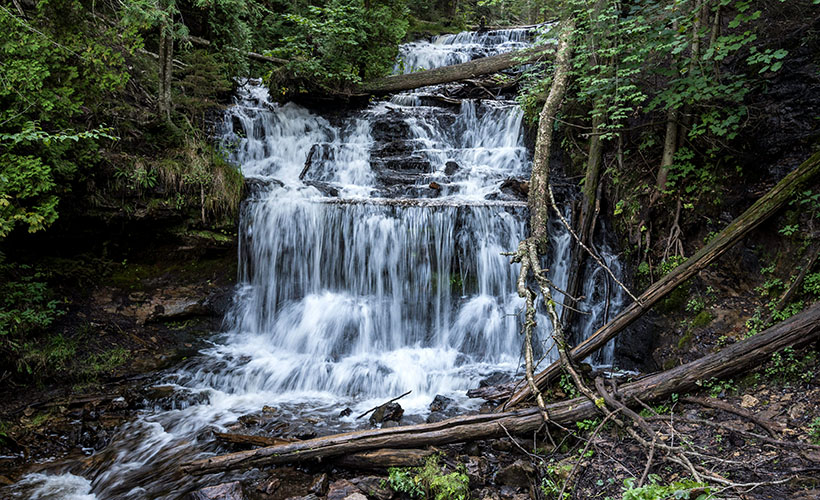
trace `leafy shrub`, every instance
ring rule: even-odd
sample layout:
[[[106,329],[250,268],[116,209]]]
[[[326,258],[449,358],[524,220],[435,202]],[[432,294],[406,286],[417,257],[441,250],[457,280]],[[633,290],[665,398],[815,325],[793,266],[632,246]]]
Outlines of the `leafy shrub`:
[[[439,465],[439,455],[434,455],[427,458],[423,467],[407,468],[389,468],[387,484],[395,491],[405,493],[413,498],[422,498],[430,500],[466,500],[469,496],[469,479],[463,468],[445,475]]]
[[[706,484],[684,479],[684,480],[674,482],[668,485],[659,484],[660,478],[652,473],[649,477],[649,483],[644,485],[639,488],[635,486],[636,479],[632,478],[624,480],[624,492],[622,500],[664,500],[672,498],[682,500],[705,500],[711,497],[711,488]]]

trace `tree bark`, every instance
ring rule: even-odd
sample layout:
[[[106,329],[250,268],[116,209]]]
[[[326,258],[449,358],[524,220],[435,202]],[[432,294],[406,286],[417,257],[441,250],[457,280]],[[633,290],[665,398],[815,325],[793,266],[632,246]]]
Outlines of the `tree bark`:
[[[205,474],[245,468],[329,458],[384,448],[414,448],[504,436],[508,433],[516,434],[535,431],[544,423],[538,407],[498,414],[471,415],[453,418],[436,423],[359,431],[211,457],[183,464],[180,469],[189,474]],[[807,310],[759,334],[692,362],[622,386],[619,393],[624,403],[628,405],[635,403],[637,398],[643,401],[653,400],[692,389],[699,381],[725,377],[756,366],[773,353],[791,345],[808,342],[820,337],[820,303],[816,303]],[[589,399],[582,397],[547,405],[550,420],[558,424],[567,425],[596,415],[600,411]]]
[[[158,64],[159,68],[158,79],[159,83],[158,98],[158,115],[167,122],[171,122],[171,110],[172,106],[171,95],[171,81],[173,69],[173,49],[174,39],[170,29],[166,22],[160,25],[159,57]]]
[[[592,123],[592,130],[588,150],[589,155],[586,169],[583,189],[577,217],[576,232],[582,243],[588,246],[592,239],[594,230],[593,223],[598,191],[602,160],[603,145],[600,136],[600,128],[603,123],[603,118],[599,115],[594,115]],[[566,289],[569,294],[564,294],[563,302],[568,306],[563,308],[561,319],[562,323],[568,327],[574,319],[575,312],[573,308],[578,307],[573,297],[578,297],[580,293],[585,253],[580,243],[574,241],[572,247],[568,281]]]
[[[544,45],[519,51],[481,58],[464,63],[401,75],[392,75],[364,83],[354,89],[354,94],[367,94],[380,95],[410,90],[427,86],[443,84],[498,72],[523,64],[531,63],[543,57],[546,51]]]
[[[569,77],[571,46],[570,42],[574,33],[575,23],[574,18],[562,22],[555,61],[553,79],[548,96],[540,113],[532,170],[529,186],[528,199],[530,214],[530,236],[535,242],[540,255],[545,255],[548,241],[547,229],[548,215],[549,159],[550,154],[554,121],[563,99]]]
[[[795,192],[820,173],[820,153],[816,153],[788,175],[693,256],[647,289],[639,298],[638,302],[634,302],[628,306],[617,316],[572,350],[571,354],[574,360],[581,361],[602,347],[611,339],[679,285],[713,262],[742,238],[785,205]],[[536,376],[537,386],[542,390],[558,375],[561,365],[557,362],[550,365]],[[500,407],[499,411],[522,402],[531,396],[529,387],[523,387],[511,397],[509,401]]]

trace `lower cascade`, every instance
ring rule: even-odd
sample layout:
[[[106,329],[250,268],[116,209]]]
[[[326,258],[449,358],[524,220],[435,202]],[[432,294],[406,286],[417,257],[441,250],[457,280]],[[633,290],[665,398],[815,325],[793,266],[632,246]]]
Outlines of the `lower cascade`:
[[[199,444],[208,442],[206,430],[222,430],[239,417],[268,405],[296,423],[313,416],[318,432],[360,427],[357,414],[410,390],[400,402],[409,421],[423,421],[436,394],[451,398],[462,411],[476,410],[481,401],[467,398],[466,392],[493,374],[520,375],[522,305],[514,284],[519,270],[503,253],[512,251],[526,235],[526,202],[513,185],[528,178],[531,155],[525,143],[521,109],[512,101],[503,99],[465,100],[458,105],[437,103],[422,91],[370,104],[366,109],[320,115],[295,104],[273,104],[265,88],[251,82],[240,88],[235,105],[226,112],[221,141],[248,180],[249,192],[240,216],[239,281],[232,310],[225,319],[225,333],[214,340],[213,346],[161,381],[174,386],[179,396],[171,405],[146,408],[136,420],[122,427],[109,445],[81,467],[73,466],[59,474],[30,474],[12,492],[19,498],[52,499],[177,498],[201,484],[199,478],[180,477],[175,471],[179,463],[208,455]],[[396,71],[435,66],[518,48],[528,39],[522,30],[508,30],[488,36],[464,34],[409,44],[401,50],[407,64]],[[619,289],[602,285],[609,278],[596,268],[587,272],[576,332],[584,338],[616,313],[624,300]],[[550,279],[560,288],[566,287],[571,237],[556,219],[551,224]],[[546,316],[538,318],[539,357],[554,359]],[[621,268],[613,252],[603,243],[598,251],[617,274]],[[599,365],[612,364],[611,348],[590,361]],[[349,416],[338,416],[345,407],[353,409]]]

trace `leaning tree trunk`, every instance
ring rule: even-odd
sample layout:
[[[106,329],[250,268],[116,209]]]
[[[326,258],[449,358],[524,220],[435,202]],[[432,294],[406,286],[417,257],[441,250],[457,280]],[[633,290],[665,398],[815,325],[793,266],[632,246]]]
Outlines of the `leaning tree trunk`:
[[[457,417],[434,423],[358,431],[206,458],[184,464],[180,467],[186,473],[205,474],[270,465],[319,460],[386,448],[416,448],[504,436],[508,433],[516,434],[533,432],[545,424],[540,411],[537,407],[500,414],[485,414]],[[816,303],[807,310],[761,333],[694,361],[622,386],[619,390],[625,404],[632,405],[639,399],[645,402],[695,388],[700,381],[724,377],[756,367],[773,353],[792,345],[809,342],[820,337],[820,303]],[[600,409],[585,396],[551,404],[547,406],[551,422],[565,426],[597,415]]]
[[[579,361],[594,353],[645,312],[681,284],[711,263],[751,231],[774,214],[790,200],[794,193],[820,174],[820,153],[816,153],[783,179],[693,256],[654,284],[610,322],[600,328],[587,339],[573,349],[571,353],[574,360]],[[535,377],[537,388],[542,389],[555,379],[562,365],[557,362],[550,365]],[[507,403],[499,407],[499,411],[522,402],[532,396],[531,387],[525,386],[513,395]]]

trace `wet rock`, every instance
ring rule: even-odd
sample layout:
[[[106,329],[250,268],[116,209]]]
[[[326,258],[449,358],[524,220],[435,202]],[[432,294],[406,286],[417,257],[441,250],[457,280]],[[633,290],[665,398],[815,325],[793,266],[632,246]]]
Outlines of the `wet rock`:
[[[318,435],[314,429],[306,427],[299,427],[293,432],[293,436],[301,440],[305,440],[314,438]]]
[[[273,494],[279,487],[281,485],[281,481],[277,478],[273,478],[267,481],[264,481],[258,485],[257,490],[266,494],[269,495]]]
[[[389,428],[398,427],[399,425],[399,423],[394,421],[387,421],[382,423],[382,428]]]
[[[511,178],[504,181],[500,187],[501,192],[515,199],[523,200],[527,198],[529,190],[528,182]]]
[[[499,494],[501,499],[507,499],[511,500],[515,499],[518,494],[518,488],[513,486],[505,485],[499,489]]]
[[[316,188],[323,196],[330,197],[339,197],[339,190],[331,184],[325,182],[317,181],[305,181],[304,184]]]
[[[507,438],[502,438],[492,441],[491,447],[495,450],[503,452],[507,452],[512,451],[513,445],[511,441]]]
[[[442,421],[447,419],[449,417],[448,416],[441,412],[431,412],[428,416],[426,420],[427,423],[434,423]]]
[[[444,171],[445,175],[450,176],[454,175],[460,168],[459,164],[454,161],[450,160],[445,163],[445,167]]]
[[[404,412],[403,408],[398,403],[392,402],[394,403],[387,403],[378,407],[372,414],[370,418],[370,423],[373,425],[389,421],[399,422]]]
[[[429,185],[430,188],[437,191],[441,189],[441,185],[436,182],[431,182]]]
[[[503,468],[497,473],[495,479],[496,484],[520,487],[528,485],[531,478],[535,476],[535,467],[530,463],[523,460],[518,460],[513,463]]]
[[[489,473],[490,472],[489,465],[485,459],[477,456],[468,456],[466,460],[463,462],[469,479],[470,484],[477,485],[484,484]]]
[[[248,198],[256,198],[262,193],[264,193],[275,187],[283,187],[284,185],[280,180],[273,179],[246,178],[243,189],[244,189],[243,197]]]
[[[314,478],[314,479],[309,489],[310,492],[319,495],[324,495],[327,491],[329,486],[329,482],[328,475],[324,473]]]
[[[355,493],[360,493],[360,490],[350,481],[343,479],[334,482],[329,485],[326,500],[343,500]]]
[[[250,414],[241,416],[237,419],[242,425],[250,427],[251,426],[255,426],[260,424],[260,420],[258,416]]]
[[[440,395],[436,395],[433,400],[429,407],[431,412],[440,412],[445,410],[453,404],[454,400],[450,398]]]
[[[389,500],[394,495],[391,489],[382,485],[383,478],[373,476],[353,478],[351,482],[370,499],[379,500]]]
[[[481,447],[478,442],[472,441],[464,445],[463,452],[468,455],[472,457],[476,456],[480,456],[482,454]]]
[[[506,399],[513,394],[516,382],[508,382],[508,383],[496,385],[490,385],[483,387],[481,387],[467,391],[467,397],[474,398],[484,399],[488,401],[500,401]]]
[[[190,500],[244,500],[246,499],[240,482],[237,481],[229,483],[225,483],[218,485],[203,488],[194,492],[189,496]]]
[[[352,409],[348,407],[346,408],[340,412],[339,417],[346,417],[352,414]]]
[[[493,373],[479,382],[479,387],[485,387],[494,386],[507,383],[512,381],[512,377],[508,373],[499,371]]]

